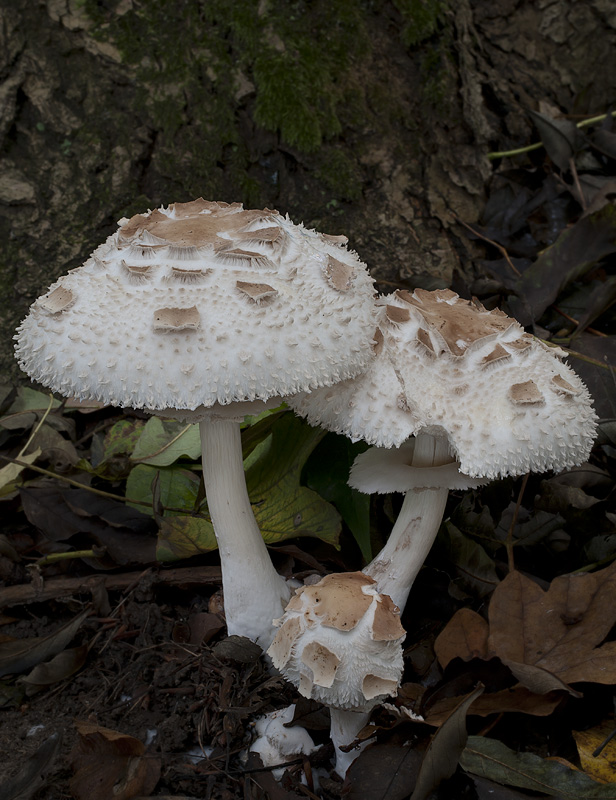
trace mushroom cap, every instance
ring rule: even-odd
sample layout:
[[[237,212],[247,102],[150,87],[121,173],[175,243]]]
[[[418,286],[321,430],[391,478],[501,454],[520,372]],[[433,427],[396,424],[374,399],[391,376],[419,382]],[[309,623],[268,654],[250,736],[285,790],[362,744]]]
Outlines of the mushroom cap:
[[[367,710],[384,697],[396,692],[402,674],[403,664],[401,640],[406,636],[400,621],[399,611],[389,596],[378,593],[375,580],[360,572],[329,575],[314,585],[299,588],[291,599],[282,618],[273,622],[279,629],[268,651],[274,665],[288,681],[297,687],[300,694],[336,708]]]
[[[587,460],[596,432],[596,419],[586,387],[571,368],[561,362],[565,351],[548,347],[499,310],[488,311],[476,301],[466,301],[450,290],[425,291],[418,288],[413,294],[402,290],[379,300],[381,311],[376,358],[359,378],[342,382],[333,389],[320,389],[308,395],[303,393],[288,401],[292,408],[313,423],[381,447],[399,447],[408,437],[423,432],[446,438],[451,452],[465,475],[491,479],[499,476],[524,474],[528,471],[562,470]]]
[[[119,229],[80,267],[60,278],[33,306],[16,333],[16,354],[22,368],[35,380],[61,394],[125,407],[144,408],[162,413],[169,409],[184,409],[190,421],[198,419],[198,409],[283,396],[329,384],[362,371],[371,358],[375,319],[373,281],[357,255],[344,246],[345,238],[324,235],[295,224],[273,210],[244,210],[242,205],[199,201],[178,203],[119,221]]]

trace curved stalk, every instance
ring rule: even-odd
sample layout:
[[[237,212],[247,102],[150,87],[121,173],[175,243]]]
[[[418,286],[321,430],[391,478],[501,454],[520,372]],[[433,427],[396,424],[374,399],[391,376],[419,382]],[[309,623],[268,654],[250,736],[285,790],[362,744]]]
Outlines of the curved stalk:
[[[267,650],[276,632],[271,622],[282,615],[292,592],[274,568],[252,510],[245,483],[239,422],[234,421],[206,420],[199,423],[205,488],[209,510],[219,547],[223,579],[224,603],[228,633],[247,637]]]
[[[400,512],[385,547],[363,571],[377,581],[379,591],[390,596],[396,605],[402,610],[407,600],[411,587],[432,546],[442,520],[448,495],[448,488],[426,488],[407,492]],[[448,448],[445,440],[421,432],[417,437],[411,465],[419,467],[428,467],[448,461]]]

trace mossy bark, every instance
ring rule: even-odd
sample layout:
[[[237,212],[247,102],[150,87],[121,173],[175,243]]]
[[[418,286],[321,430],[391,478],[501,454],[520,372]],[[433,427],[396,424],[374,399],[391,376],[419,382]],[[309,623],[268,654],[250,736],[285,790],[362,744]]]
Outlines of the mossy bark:
[[[0,375],[15,378],[11,334],[31,303],[54,278],[78,264],[114,229],[117,218],[164,203],[202,197],[273,207],[325,232],[345,234],[382,283],[411,279],[428,287],[449,284],[454,270],[470,270],[477,251],[453,216],[471,222],[479,219],[492,166],[484,156],[490,148],[524,145],[533,132],[525,110],[545,100],[570,113],[603,112],[616,97],[616,69],[608,67],[616,50],[616,14],[609,0],[543,2],[502,0],[497,4],[476,1],[406,0],[359,2],[355,0],[159,0],[155,2],[76,0],[13,0],[0,9],[0,134],[3,140],[0,179]]]

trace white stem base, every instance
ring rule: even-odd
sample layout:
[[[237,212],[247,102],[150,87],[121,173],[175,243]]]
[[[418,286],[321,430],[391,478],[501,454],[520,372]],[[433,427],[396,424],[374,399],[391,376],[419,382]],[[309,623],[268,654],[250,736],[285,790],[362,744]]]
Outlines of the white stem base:
[[[359,732],[367,723],[371,712],[364,712],[331,708],[330,712],[331,718],[331,738],[334,745],[336,758],[335,771],[343,778],[353,762],[371,741],[367,740],[348,752],[343,752],[340,748],[353,742]]]
[[[245,636],[267,650],[276,632],[271,622],[282,615],[291,595],[291,591],[282,577],[275,571],[260,531],[255,520],[245,483],[239,422],[231,421],[201,421],[200,426],[204,479],[208,506],[219,547],[223,579],[224,605],[229,635]]]
[[[425,488],[407,492],[399,515],[384,548],[368,566],[362,571],[376,580],[379,592],[389,595],[401,611],[405,605],[412,585],[431,548],[442,521],[449,490],[441,488]],[[427,434],[419,434],[416,441],[412,464],[416,466],[431,466],[447,457],[447,442]]]

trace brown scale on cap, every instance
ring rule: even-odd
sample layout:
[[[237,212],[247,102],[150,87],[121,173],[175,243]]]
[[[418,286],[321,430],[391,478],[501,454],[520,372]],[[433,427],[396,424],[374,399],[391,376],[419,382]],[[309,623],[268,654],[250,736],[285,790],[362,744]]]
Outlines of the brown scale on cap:
[[[333,574],[324,577],[317,585],[302,587],[290,601],[288,607],[292,610],[302,610],[302,593],[311,603],[312,609],[316,616],[320,617],[322,626],[351,631],[357,625],[372,603],[372,597],[363,592],[363,587],[375,585],[375,581],[361,572]],[[373,629],[373,639],[377,641],[386,641],[398,639],[405,633],[401,625],[397,609],[389,597],[383,595],[375,614]]]
[[[389,595],[380,594],[380,602],[375,613],[372,637],[374,641],[394,641],[400,639],[405,633],[400,620],[400,612],[398,608],[394,603]]]
[[[419,328],[417,332],[417,338],[420,343],[425,347],[429,355],[436,355],[429,333],[424,328]]]
[[[507,343],[508,347],[511,347],[519,351],[524,351],[531,347],[533,343],[533,337],[528,334],[523,334],[520,338],[513,341]]]
[[[348,238],[344,235],[336,235],[321,233],[320,236],[322,240],[330,244],[339,245],[346,245],[348,242]]]
[[[373,348],[375,356],[378,356],[382,350],[384,345],[384,337],[382,331],[377,327],[374,334],[374,343]]]
[[[362,686],[362,690],[366,700],[370,700],[378,696],[383,695],[394,694],[397,688],[397,684],[395,681],[386,679],[369,673],[364,679]]]
[[[281,228],[276,226],[272,227],[261,228],[254,231],[244,232],[239,232],[236,237],[239,241],[254,242],[258,242],[263,244],[272,245],[279,243],[284,237],[284,233]]]
[[[417,288],[413,294],[405,290],[398,290],[395,294],[401,300],[416,308],[431,327],[440,333],[451,353],[456,356],[462,356],[470,344],[491,335],[507,330],[514,322],[501,312],[487,311],[477,302],[463,300],[450,290],[427,291]]]
[[[501,362],[504,360],[511,358],[511,354],[503,347],[499,344],[497,344],[494,349],[481,360],[481,364],[484,365],[492,364],[496,362]]]
[[[573,397],[578,395],[582,392],[580,389],[573,386],[564,379],[559,375],[557,375],[552,377],[552,382],[554,385],[554,390],[564,395]]]
[[[529,405],[542,404],[546,401],[544,397],[533,380],[530,380],[525,382],[517,384],[513,384],[510,388],[509,393],[509,397],[512,403],[516,405]]]
[[[154,330],[158,332],[175,332],[185,330],[196,330],[200,324],[200,315],[198,309],[194,306],[187,308],[163,308],[159,309],[154,312]]]
[[[170,275],[167,279],[174,280],[181,283],[195,283],[199,282],[209,274],[211,270],[202,268],[197,266],[192,268],[187,266],[186,267],[172,266]]]
[[[354,272],[353,268],[349,265],[345,264],[332,256],[328,256],[327,264],[324,271],[329,284],[335,289],[339,291],[345,292],[351,289]]]
[[[215,258],[221,262],[244,267],[249,266],[255,268],[263,268],[273,270],[276,268],[273,262],[266,256],[257,252],[247,251],[240,248],[235,248],[229,249],[226,247],[216,251]]]
[[[291,599],[288,607],[293,610],[300,610],[302,606],[300,597],[303,593],[310,600],[314,613],[321,618],[322,625],[340,630],[349,630],[354,628],[370,606],[372,599],[362,592],[362,587],[375,582],[371,579],[359,572],[342,574],[332,574],[325,577],[316,585],[303,587]]]
[[[403,323],[409,321],[410,317],[410,312],[406,309],[401,308],[397,306],[387,305],[386,308],[386,315],[389,320],[393,322],[398,324]]]
[[[301,623],[298,617],[293,617],[286,620],[280,628],[276,636],[276,649],[272,656],[275,660],[279,669],[288,663],[293,647],[300,632]]]
[[[60,286],[47,295],[39,299],[38,305],[50,313],[56,314],[68,309],[74,301],[74,297],[72,291]]]
[[[341,661],[334,653],[325,646],[315,641],[309,643],[303,648],[301,656],[301,661],[312,670],[314,684],[324,687],[332,687],[339,666]]]
[[[276,289],[268,284],[264,283],[256,283],[240,281],[238,280],[236,284],[237,289],[254,301],[257,302],[270,298],[275,297],[278,293]]]
[[[241,204],[229,204],[210,202],[200,199],[187,203],[177,203],[173,205],[174,217],[170,217],[155,208],[147,217],[138,213],[122,226],[119,232],[121,239],[128,241],[137,237],[146,232],[167,244],[176,244],[183,247],[228,246],[230,241],[219,234],[225,234],[232,238],[235,233],[240,231],[252,222],[277,215],[278,212],[266,209],[255,214],[252,210],[240,210]],[[211,213],[200,213],[204,211]]]

